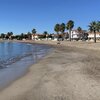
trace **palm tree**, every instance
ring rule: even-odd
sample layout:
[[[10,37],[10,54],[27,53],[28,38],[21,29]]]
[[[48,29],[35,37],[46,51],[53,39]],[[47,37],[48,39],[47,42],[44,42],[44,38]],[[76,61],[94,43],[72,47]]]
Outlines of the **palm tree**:
[[[77,30],[80,34],[82,32],[82,28],[80,27],[78,27]]]
[[[44,31],[43,34],[46,35],[49,33],[46,31]]]
[[[34,41],[35,39],[36,29],[33,28],[32,31]]]
[[[65,29],[65,24],[63,22],[60,26],[60,29],[61,33],[64,33]]]
[[[43,32],[44,37],[48,39],[48,32],[46,31]]]
[[[56,24],[54,28],[54,31],[57,32],[57,40],[59,40],[59,36],[60,26],[59,24]]]
[[[94,43],[96,43],[96,31],[98,31],[97,24],[97,22],[96,21],[92,21],[89,25],[88,27],[89,27],[90,32],[93,32],[94,34]]]
[[[80,27],[78,27],[77,30],[79,34],[79,39],[83,38],[82,37],[82,28]]]
[[[69,30],[69,38],[71,42],[71,32],[74,26],[74,21],[70,20],[69,20],[66,25],[66,29]]]
[[[34,34],[35,36],[36,32],[36,29],[33,28],[32,30],[32,34]]]
[[[63,35],[62,40],[64,37],[65,25],[63,22],[60,26],[60,31]]]
[[[100,21],[97,21],[97,31],[100,32]]]

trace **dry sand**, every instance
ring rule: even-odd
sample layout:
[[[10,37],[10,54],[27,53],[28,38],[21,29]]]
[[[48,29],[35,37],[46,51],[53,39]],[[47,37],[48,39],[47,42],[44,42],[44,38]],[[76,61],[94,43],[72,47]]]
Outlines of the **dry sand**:
[[[12,84],[0,92],[0,100],[100,100],[100,43],[95,44],[93,43],[81,43],[83,42],[77,43],[71,43],[63,42],[59,45],[56,44],[56,42],[52,42],[48,41],[48,42],[43,41],[41,42],[37,42],[40,43],[52,44],[56,45],[54,50],[53,50],[51,54],[47,55],[44,59],[40,60],[37,64],[35,64],[31,67],[26,75],[12,83]]]

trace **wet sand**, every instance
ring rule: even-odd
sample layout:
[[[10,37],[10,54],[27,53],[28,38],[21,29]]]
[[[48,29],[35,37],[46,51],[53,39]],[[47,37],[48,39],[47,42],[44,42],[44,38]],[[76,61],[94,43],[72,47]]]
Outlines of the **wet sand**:
[[[53,50],[51,54],[48,55],[41,60],[36,64],[35,64],[31,67],[26,75],[19,79],[15,81],[8,87],[1,91],[0,92],[0,100],[99,100],[100,98],[100,43],[95,44],[93,43],[84,43],[80,42],[80,43],[77,42],[73,43],[69,43],[65,41],[63,42],[59,45],[56,44],[56,42],[52,42],[48,41],[48,42],[43,41],[37,43],[44,43],[53,45],[54,44],[55,49]]]

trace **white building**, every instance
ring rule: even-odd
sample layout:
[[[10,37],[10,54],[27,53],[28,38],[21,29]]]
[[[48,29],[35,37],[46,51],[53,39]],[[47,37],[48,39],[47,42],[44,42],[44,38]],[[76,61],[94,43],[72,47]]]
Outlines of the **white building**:
[[[38,35],[37,34],[33,35],[35,34],[32,34],[32,40],[38,40]]]
[[[92,32],[91,34],[89,31],[88,35],[89,34],[88,38],[91,39],[95,38],[94,37],[94,33]],[[97,32],[96,34],[96,38],[99,39],[100,39],[100,33]]]
[[[76,30],[72,30],[71,33],[71,39],[79,39],[79,32]]]

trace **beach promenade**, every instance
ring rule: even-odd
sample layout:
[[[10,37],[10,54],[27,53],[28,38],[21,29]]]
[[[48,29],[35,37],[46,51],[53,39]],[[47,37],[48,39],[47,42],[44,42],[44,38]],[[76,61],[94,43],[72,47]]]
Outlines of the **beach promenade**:
[[[95,44],[96,43],[86,42],[69,42],[65,41],[60,43],[62,44],[57,44],[57,42],[55,41],[37,41],[35,42],[31,41],[27,41],[25,42],[36,43],[40,43],[52,45],[54,48],[52,52],[51,52],[45,57],[29,68],[28,73],[19,79],[15,81],[9,86],[0,92],[0,100],[100,100],[100,44],[99,42]]]

